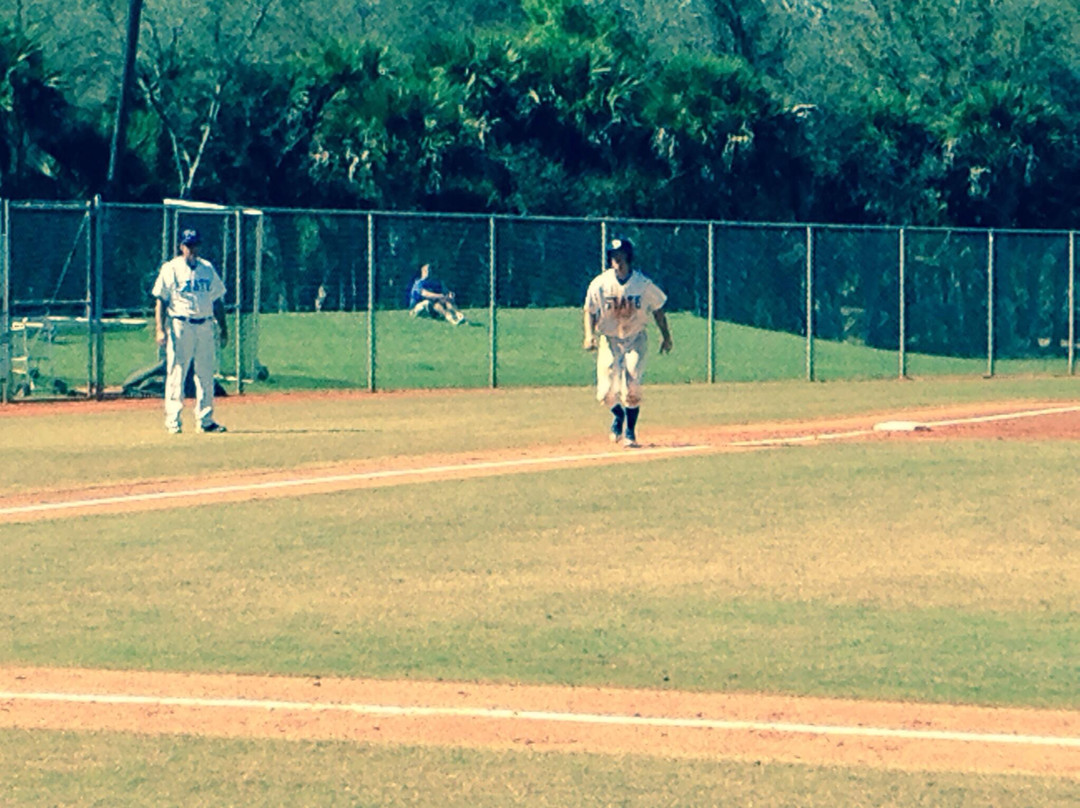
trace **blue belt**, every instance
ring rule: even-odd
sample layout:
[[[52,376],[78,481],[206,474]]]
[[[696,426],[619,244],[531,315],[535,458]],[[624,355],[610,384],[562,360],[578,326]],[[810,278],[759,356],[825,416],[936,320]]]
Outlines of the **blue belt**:
[[[173,317],[173,319],[191,324],[198,325],[205,323],[210,318],[191,318],[187,317],[177,316],[178,317]]]

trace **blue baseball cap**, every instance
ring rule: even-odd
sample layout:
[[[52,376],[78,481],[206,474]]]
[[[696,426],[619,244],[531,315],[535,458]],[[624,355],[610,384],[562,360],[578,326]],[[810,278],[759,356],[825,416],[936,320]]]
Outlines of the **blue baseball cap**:
[[[181,234],[179,244],[187,246],[194,246],[201,243],[201,238],[197,230],[193,229],[184,229]]]

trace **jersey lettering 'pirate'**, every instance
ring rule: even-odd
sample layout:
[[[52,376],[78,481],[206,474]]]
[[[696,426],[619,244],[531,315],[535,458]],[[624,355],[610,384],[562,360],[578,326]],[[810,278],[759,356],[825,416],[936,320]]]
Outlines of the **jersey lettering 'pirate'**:
[[[637,447],[636,428],[641,400],[647,350],[647,325],[651,315],[661,332],[661,353],[671,351],[672,341],[663,307],[668,297],[654,282],[639,271],[632,269],[633,245],[628,239],[613,239],[608,252],[609,268],[590,282],[584,305],[584,348],[597,351],[597,399],[611,409],[613,419],[610,430],[610,439],[630,447]]]

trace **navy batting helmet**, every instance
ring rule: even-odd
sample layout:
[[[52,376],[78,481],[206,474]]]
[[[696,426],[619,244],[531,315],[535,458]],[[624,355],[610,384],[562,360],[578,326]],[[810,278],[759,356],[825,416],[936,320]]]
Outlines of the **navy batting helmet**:
[[[610,242],[607,252],[607,256],[609,263],[613,254],[620,252],[624,254],[628,262],[632,262],[634,255],[634,246],[632,241],[627,238],[616,236]]]

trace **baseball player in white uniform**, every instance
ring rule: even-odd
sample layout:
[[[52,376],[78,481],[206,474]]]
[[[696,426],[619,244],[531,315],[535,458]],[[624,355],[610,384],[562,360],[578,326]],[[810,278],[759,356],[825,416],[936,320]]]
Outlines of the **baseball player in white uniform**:
[[[610,440],[631,448],[638,446],[636,434],[647,354],[647,324],[651,314],[662,335],[660,353],[672,350],[672,340],[664,308],[667,296],[655,283],[632,266],[634,247],[630,239],[616,238],[611,241],[607,254],[609,268],[591,281],[584,304],[584,349],[597,351],[597,399],[611,409],[613,419],[610,429]]]
[[[227,431],[213,419],[215,349],[213,319],[219,323],[218,334],[223,344],[227,339],[227,324],[222,300],[226,292],[224,284],[211,262],[198,256],[200,237],[197,231],[189,229],[182,231],[179,243],[179,255],[162,265],[152,290],[155,302],[156,341],[159,346],[166,346],[165,422],[167,431],[175,434],[180,432],[185,380],[190,366],[194,362],[196,399],[196,416],[200,431],[216,433]]]

